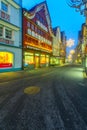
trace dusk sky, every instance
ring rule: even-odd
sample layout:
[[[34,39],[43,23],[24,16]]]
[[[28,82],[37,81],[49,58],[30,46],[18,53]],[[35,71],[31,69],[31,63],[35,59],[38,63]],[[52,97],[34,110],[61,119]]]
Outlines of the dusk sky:
[[[66,37],[67,35],[67,40],[71,39],[76,41],[74,43],[71,47],[68,47],[68,52],[76,47],[78,38],[78,31],[82,29],[81,28],[82,23],[86,22],[85,21],[85,17],[84,16],[79,13],[81,12],[76,12],[74,8],[69,7],[66,2],[68,0],[46,0],[48,7],[49,12],[50,14],[52,26],[53,27],[59,26],[61,30],[61,31],[65,31]],[[29,9],[36,5],[36,4],[40,4],[38,3],[43,2],[43,0],[23,0],[23,7],[27,8],[28,9]]]

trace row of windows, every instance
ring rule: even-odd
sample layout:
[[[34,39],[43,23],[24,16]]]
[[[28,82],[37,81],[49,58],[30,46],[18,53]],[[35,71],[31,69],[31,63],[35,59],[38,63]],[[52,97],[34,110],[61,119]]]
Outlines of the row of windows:
[[[45,20],[38,14],[36,14],[37,21],[38,19],[42,24],[46,26],[47,24]]]
[[[51,41],[53,39],[48,35],[46,34],[48,33],[46,33],[40,29],[35,26],[35,25],[28,21],[27,26],[29,28],[36,33],[47,39]]]
[[[39,45],[38,41],[35,40],[27,36],[25,36],[25,41],[29,43],[30,44],[36,45],[37,46],[41,46],[48,49],[52,49],[52,46],[45,43],[40,43]]]
[[[28,34],[36,38],[49,44],[51,44],[51,41],[47,39],[40,35],[39,35],[33,31],[32,32],[29,28],[27,31]]]
[[[12,31],[6,28],[5,29],[5,38],[12,39]],[[3,37],[4,33],[3,29],[4,31],[4,29],[1,25],[0,27],[0,37]]]

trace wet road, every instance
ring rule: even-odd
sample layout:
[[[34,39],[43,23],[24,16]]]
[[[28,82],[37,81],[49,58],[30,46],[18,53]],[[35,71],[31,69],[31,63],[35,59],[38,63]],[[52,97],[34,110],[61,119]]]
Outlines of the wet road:
[[[66,65],[68,66],[59,67],[55,67],[45,68],[37,70],[34,70],[30,72],[26,71],[27,72],[16,72],[8,73],[9,77],[5,78],[5,74],[3,73],[1,78],[3,78],[0,83],[0,130],[87,130],[87,78],[83,77],[82,69],[80,66],[70,65],[72,66]]]

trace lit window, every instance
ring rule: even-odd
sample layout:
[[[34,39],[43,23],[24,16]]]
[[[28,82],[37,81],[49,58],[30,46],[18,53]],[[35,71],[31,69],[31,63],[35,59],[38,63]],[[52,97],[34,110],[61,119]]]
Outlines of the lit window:
[[[1,3],[1,9],[6,12],[8,12],[8,5],[2,2]]]
[[[5,37],[11,39],[12,39],[12,31],[7,29],[5,31]]]
[[[3,68],[12,67],[13,65],[13,54],[9,52],[0,52],[0,69]]]
[[[0,37],[3,36],[3,27],[0,27]]]

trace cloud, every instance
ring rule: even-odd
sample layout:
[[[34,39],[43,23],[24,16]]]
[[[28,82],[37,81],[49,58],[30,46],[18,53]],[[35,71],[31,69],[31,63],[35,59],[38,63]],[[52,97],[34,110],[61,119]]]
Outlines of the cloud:
[[[72,47],[74,44],[75,40],[71,39],[70,39],[68,40],[67,41],[66,47],[67,46],[68,47]]]

